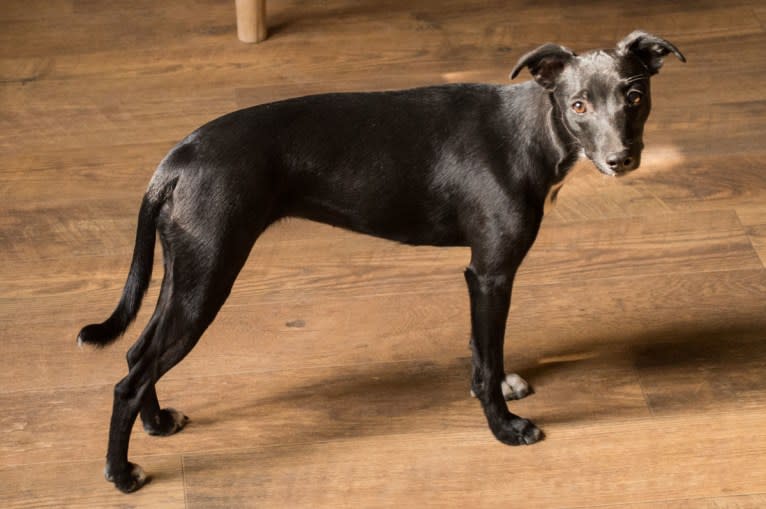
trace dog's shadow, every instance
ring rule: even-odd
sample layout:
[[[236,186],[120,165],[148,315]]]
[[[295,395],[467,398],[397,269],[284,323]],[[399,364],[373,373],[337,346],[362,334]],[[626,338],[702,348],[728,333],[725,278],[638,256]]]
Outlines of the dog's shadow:
[[[283,388],[264,396],[261,390],[249,397],[238,397],[234,400],[221,399],[213,402],[200,402],[197,409],[189,408],[193,426],[220,426],[229,423],[257,422],[265,440],[278,444],[287,442],[322,441],[345,437],[374,435],[391,432],[392,428],[403,428],[419,416],[431,416],[449,406],[469,399],[470,359],[465,356],[441,363],[420,361],[380,363],[324,369],[308,370],[321,372],[319,376],[296,376],[295,371],[262,373],[256,377],[265,384],[276,381],[276,385]],[[481,414],[477,404],[477,417]]]
[[[575,342],[565,351],[535,351],[534,344],[528,347],[531,357],[514,362],[512,347],[508,352],[507,369],[518,372],[538,389],[535,399],[545,398],[545,416],[527,415],[543,425],[607,418],[620,410],[619,405],[593,406],[586,408],[560,403],[567,400],[560,394],[546,394],[547,389],[577,387],[584,374],[600,369],[608,376],[617,364],[639,379],[645,400],[638,404],[650,406],[653,413],[690,411],[701,412],[755,401],[766,402],[766,379],[761,376],[766,367],[766,321],[744,319],[732,324],[678,323],[631,336]],[[336,439],[412,432],[448,432],[484,427],[484,419],[478,403],[469,397],[470,359],[468,355],[439,362],[393,362],[334,369],[318,377],[277,384],[286,387],[271,394],[210,402],[192,413],[195,426],[224,426],[233,422],[259,422],[254,440],[271,444],[320,442]],[[261,377],[266,384],[269,378],[288,374],[265,373]],[[541,363],[547,357],[555,360]]]
[[[572,344],[568,350],[546,353],[563,360],[546,363],[530,362],[519,371],[535,386],[555,378],[566,387],[576,387],[576,380],[583,376],[583,370],[594,369],[610,372],[607,367],[620,366],[611,372],[623,374],[625,380],[634,380],[648,412],[657,415],[680,413],[720,412],[732,407],[755,402],[766,404],[766,378],[761,375],[766,369],[766,320],[745,318],[728,324],[714,323],[688,323],[680,322],[622,337],[600,338]],[[586,408],[581,412],[574,406],[549,410],[544,419],[538,419],[539,424],[563,423],[593,419],[597,417],[609,418],[611,412],[621,410],[607,405],[595,410]],[[605,380],[604,388],[609,390],[609,380]],[[561,380],[570,376],[573,381]]]

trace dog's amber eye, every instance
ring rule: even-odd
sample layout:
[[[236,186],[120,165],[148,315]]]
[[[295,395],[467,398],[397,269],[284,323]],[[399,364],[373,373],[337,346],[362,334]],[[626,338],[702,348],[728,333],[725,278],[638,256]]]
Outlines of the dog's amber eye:
[[[628,93],[627,98],[628,103],[633,106],[638,106],[642,101],[642,94],[636,91],[632,91]]]
[[[587,110],[586,104],[582,101],[575,101],[572,105],[572,109],[578,114],[582,114],[586,112]]]

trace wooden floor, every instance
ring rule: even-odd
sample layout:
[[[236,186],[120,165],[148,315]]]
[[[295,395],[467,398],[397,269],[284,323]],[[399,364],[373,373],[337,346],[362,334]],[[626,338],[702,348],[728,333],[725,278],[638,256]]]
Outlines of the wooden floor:
[[[237,42],[233,2],[188,1],[3,0],[0,19],[0,507],[637,507],[766,507],[766,103],[766,9],[762,1],[613,2],[386,0],[269,1],[270,39],[257,46]],[[194,352],[159,384],[160,400],[189,414],[193,422],[171,438],[149,438],[136,426],[130,456],[154,477],[139,493],[124,496],[103,480],[102,471],[113,384],[125,374],[124,355],[151,311],[156,283],[136,324],[121,342],[107,350],[78,349],[74,339],[81,325],[106,318],[117,301],[131,257],[138,204],[154,167],[173,144],[203,122],[236,108],[295,95],[327,91],[394,88],[457,81],[503,82],[519,55],[550,39],[578,50],[609,46],[636,27],[666,36],[689,57],[685,66],[671,58],[653,83],[654,109],[646,130],[643,169],[621,181],[601,177],[586,161],[563,190],[518,278],[507,333],[506,364],[532,382],[537,394],[511,407],[545,429],[547,440],[530,447],[508,448],[491,438],[478,403],[469,397],[468,307],[462,272],[469,256],[465,249],[413,248],[297,220],[280,223],[259,239],[229,301]]]

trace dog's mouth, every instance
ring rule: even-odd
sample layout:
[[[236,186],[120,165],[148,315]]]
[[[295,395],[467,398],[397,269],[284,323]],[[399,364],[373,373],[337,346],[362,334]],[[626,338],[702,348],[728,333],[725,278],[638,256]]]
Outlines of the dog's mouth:
[[[632,167],[628,168],[623,168],[619,170],[615,170],[611,168],[604,164],[600,164],[593,162],[599,172],[607,176],[614,177],[623,177],[631,173],[637,169],[637,166]]]
[[[591,158],[591,160],[598,171],[603,174],[611,177],[615,177],[618,176],[618,173],[605,165],[596,161]]]

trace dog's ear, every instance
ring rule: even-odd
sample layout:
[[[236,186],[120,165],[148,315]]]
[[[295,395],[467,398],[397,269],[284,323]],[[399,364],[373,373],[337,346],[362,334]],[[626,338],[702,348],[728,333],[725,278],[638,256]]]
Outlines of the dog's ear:
[[[549,90],[555,86],[556,79],[568,62],[576,56],[572,51],[566,48],[552,43],[548,43],[522,56],[510,74],[510,78],[513,79],[517,76],[522,68],[528,67],[537,83]]]
[[[664,57],[670,53],[672,53],[679,58],[682,62],[686,62],[684,55],[672,44],[666,40],[651,34],[638,30],[630,34],[617,44],[617,49],[619,53],[624,54],[632,53],[642,61],[652,75],[656,74],[662,66]]]

